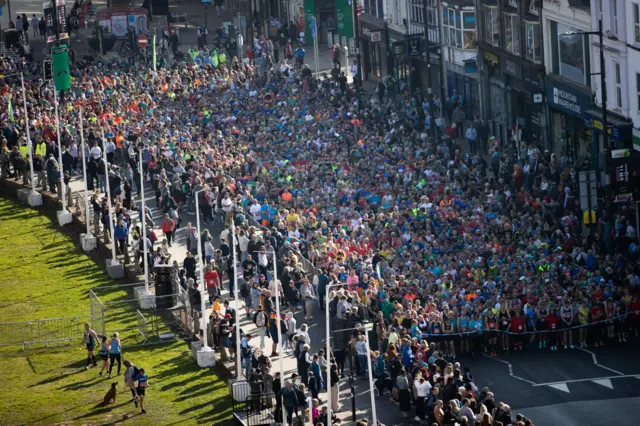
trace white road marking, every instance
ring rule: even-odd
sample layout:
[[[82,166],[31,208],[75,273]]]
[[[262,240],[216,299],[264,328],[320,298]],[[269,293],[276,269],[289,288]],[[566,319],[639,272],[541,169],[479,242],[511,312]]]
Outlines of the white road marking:
[[[581,348],[577,348],[577,349],[592,355],[592,359],[594,364],[599,367],[607,370],[624,377],[624,373],[618,371],[598,363],[596,354],[594,352]]]
[[[509,374],[511,377],[522,381],[534,386],[536,385],[536,383],[520,377],[513,374],[513,372],[512,365],[507,361],[500,359],[496,357],[491,357],[485,354],[482,355],[488,358],[502,363],[507,365],[508,366]]]
[[[547,385],[549,386],[549,387],[562,391],[566,393],[570,393],[570,391],[567,385],[562,383],[558,384]]]
[[[609,380],[613,379],[630,378],[636,378],[640,379],[640,375],[626,375],[614,376],[600,377],[580,379],[568,380],[555,382],[539,383],[533,384],[534,387],[556,385],[560,384],[575,383],[591,381],[591,382]],[[600,384],[602,383],[597,383]]]
[[[598,384],[602,386],[606,387],[610,389],[613,389],[613,387],[612,383],[610,379],[599,379],[597,380],[592,380],[593,383]]]

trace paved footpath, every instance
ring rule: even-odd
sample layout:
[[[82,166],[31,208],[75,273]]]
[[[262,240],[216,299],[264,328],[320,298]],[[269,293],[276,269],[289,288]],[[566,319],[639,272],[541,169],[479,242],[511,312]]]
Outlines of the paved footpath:
[[[314,304],[313,319],[308,325],[312,351],[313,353],[325,347],[326,330],[324,313]],[[407,424],[402,422],[398,407],[387,397],[376,397],[376,403],[378,418],[385,426]],[[358,419],[370,415],[371,405],[368,381],[357,378],[355,391],[356,397],[356,410]],[[351,422],[351,393],[347,379],[340,382],[340,400],[341,409],[338,416],[345,422]],[[241,300],[238,306],[228,292],[228,283],[224,284],[223,298],[227,298],[239,314],[240,323],[242,330],[256,336],[255,326],[244,313],[244,304]],[[169,250],[171,254],[171,259],[177,261],[182,266],[183,260],[186,256],[186,240],[184,232],[184,228],[180,228],[175,234],[175,242]],[[162,219],[161,211],[156,208],[154,192],[149,184],[145,184],[145,200],[147,207],[152,210],[154,223],[159,226]],[[81,173],[73,177],[70,185],[73,200],[83,200],[80,196],[86,190],[83,182]],[[296,360],[291,353],[284,355],[282,359],[283,369],[286,378],[296,371]],[[214,239],[214,246],[219,247],[219,236],[223,229],[221,224],[212,224],[204,225],[201,220],[201,226],[209,230]],[[195,226],[196,222],[196,216],[182,212],[183,226],[190,222]],[[273,357],[272,362],[276,373],[280,368],[280,357]],[[270,353],[272,341],[268,336],[265,340],[266,353]],[[299,326],[304,322],[304,317],[299,312],[296,317]],[[140,199],[138,194],[134,194],[134,201],[140,209]],[[259,338],[254,337],[250,343],[254,346],[259,346]],[[235,371],[235,363],[227,364],[231,371]],[[132,219],[135,225],[138,219],[138,214],[133,214]],[[158,236],[162,235],[161,228],[154,228]],[[144,281],[144,276],[139,276],[140,281]],[[326,394],[320,396],[326,401]],[[102,232],[98,237],[103,240]],[[123,258],[119,257],[122,263]]]

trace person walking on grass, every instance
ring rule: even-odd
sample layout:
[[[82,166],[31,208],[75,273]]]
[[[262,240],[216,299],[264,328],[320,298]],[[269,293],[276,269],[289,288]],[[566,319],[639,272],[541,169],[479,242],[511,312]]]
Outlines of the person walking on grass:
[[[121,343],[117,332],[113,334],[110,347],[109,361],[109,365],[108,376],[110,378],[112,374],[112,370],[116,360],[118,365],[117,370],[117,375],[120,375],[121,365]]]
[[[141,414],[146,414],[146,410],[144,408],[144,402],[146,390],[148,386],[148,377],[145,372],[146,371],[142,368],[138,370],[137,375],[133,378],[135,383],[137,380],[137,386],[136,391],[139,405],[140,403]]]
[[[139,374],[140,370],[136,367],[129,361],[125,359],[124,364],[126,369],[124,374],[124,378],[125,386],[130,389],[132,396],[132,401],[137,409],[138,406],[138,397],[136,392],[135,381],[135,377]]]
[[[99,376],[103,376],[104,371],[109,369],[109,356],[110,346],[107,341],[107,336],[102,336],[100,345],[99,354],[100,357],[103,362],[103,364],[99,374]]]
[[[89,370],[91,362],[93,367],[97,367],[96,358],[94,352],[95,346],[98,341],[98,336],[96,332],[90,328],[89,324],[85,322],[84,341],[85,345],[86,343],[87,355],[87,361],[85,369]]]

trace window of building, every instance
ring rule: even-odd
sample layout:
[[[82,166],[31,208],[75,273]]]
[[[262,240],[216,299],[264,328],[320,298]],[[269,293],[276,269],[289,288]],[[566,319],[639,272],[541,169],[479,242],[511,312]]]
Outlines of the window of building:
[[[618,20],[619,22],[618,11],[618,5],[616,0],[612,0],[611,3],[612,22],[611,29],[612,32],[617,38],[619,34],[619,27]]]
[[[640,43],[640,5],[635,3],[634,3],[632,4],[633,8],[633,18],[634,28],[633,26],[634,32],[634,42],[636,43]]]
[[[525,22],[526,58],[527,59],[536,63],[541,63],[541,49],[540,26],[539,22]]]
[[[596,4],[597,10],[596,12],[598,15],[599,20],[603,21],[603,0],[597,0]]]
[[[622,82],[621,73],[621,68],[619,62],[614,62],[614,79],[616,98],[615,96],[616,107],[622,108],[622,87],[621,80]]]
[[[574,28],[553,21],[549,21],[549,30],[550,50],[552,62],[552,72],[574,82],[585,85],[589,85],[588,71],[590,68],[588,50],[588,38],[581,34],[573,34],[579,31]]]
[[[510,52],[516,55],[520,55],[519,41],[520,29],[518,21],[518,15],[509,13],[504,13],[505,33],[505,49]]]
[[[499,47],[501,44],[501,40],[500,21],[498,13],[498,8],[495,6],[489,6],[485,5],[484,8],[485,16],[486,38],[487,43]]]
[[[640,73],[636,73],[636,92],[637,102],[638,108],[637,108],[639,115],[640,113]]]
[[[539,0],[531,0],[530,3],[529,9],[529,13],[530,13],[537,16],[539,15]]]
[[[462,49],[471,49],[475,48],[475,12],[471,11],[462,11],[446,7],[443,11],[443,27],[445,40],[445,44],[454,47]]]

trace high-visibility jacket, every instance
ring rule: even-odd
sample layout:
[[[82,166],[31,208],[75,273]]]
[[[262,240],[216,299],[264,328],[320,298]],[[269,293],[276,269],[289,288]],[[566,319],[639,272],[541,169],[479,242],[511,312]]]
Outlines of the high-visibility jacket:
[[[42,141],[41,142],[37,144],[35,152],[37,156],[39,153],[41,156],[41,158],[46,158],[47,148],[46,142]]]
[[[23,158],[25,158],[30,154],[28,145],[21,145],[19,148],[19,150]]]

